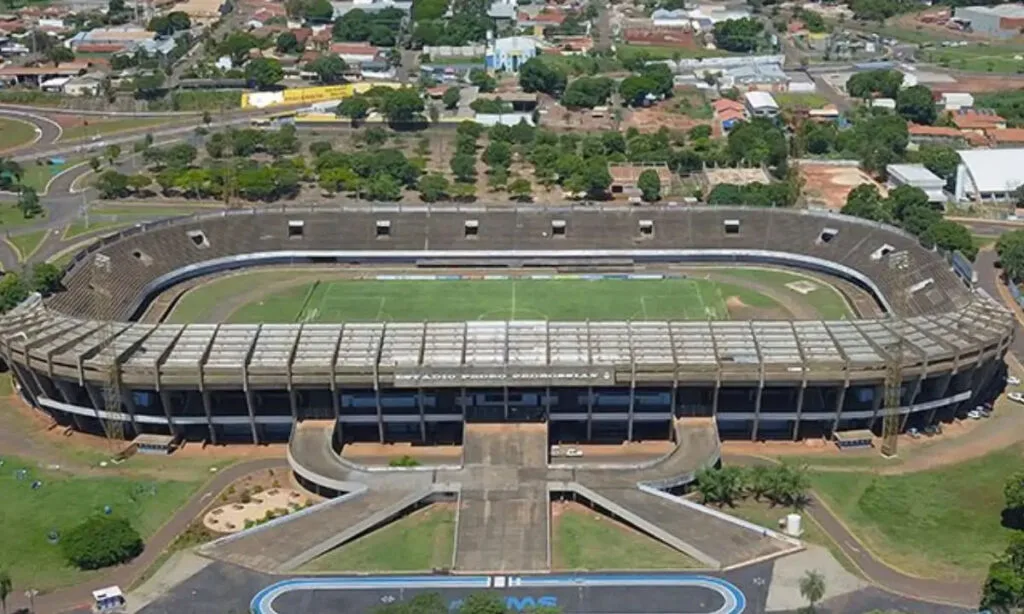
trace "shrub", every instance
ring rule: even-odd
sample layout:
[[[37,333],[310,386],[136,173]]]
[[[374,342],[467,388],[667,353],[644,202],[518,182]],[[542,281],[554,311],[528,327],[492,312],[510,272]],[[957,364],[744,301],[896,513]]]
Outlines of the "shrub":
[[[391,459],[388,464],[393,467],[415,467],[421,464],[418,460],[408,455],[403,455],[403,456]]]
[[[240,498],[240,502],[244,504],[250,503],[252,498],[250,493],[248,489],[242,491]]]
[[[132,559],[141,553],[144,547],[142,538],[126,519],[108,516],[98,515],[89,518],[66,533],[61,542],[62,553],[70,563],[81,569],[92,570],[123,563]]]

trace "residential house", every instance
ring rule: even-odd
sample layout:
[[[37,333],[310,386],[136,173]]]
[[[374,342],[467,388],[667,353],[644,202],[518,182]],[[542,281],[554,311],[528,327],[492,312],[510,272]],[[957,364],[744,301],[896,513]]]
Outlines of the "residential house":
[[[380,48],[364,43],[332,43],[329,48],[330,53],[337,55],[348,64],[353,65],[374,61],[382,51]]]

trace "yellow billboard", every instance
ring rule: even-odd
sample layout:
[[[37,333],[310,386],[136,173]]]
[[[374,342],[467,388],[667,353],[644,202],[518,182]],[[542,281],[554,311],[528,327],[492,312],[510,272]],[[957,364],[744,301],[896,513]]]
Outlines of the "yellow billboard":
[[[338,100],[350,97],[355,94],[363,93],[375,87],[401,88],[402,84],[390,82],[359,82],[341,85],[286,89],[272,92],[248,92],[242,94],[241,106],[243,109],[262,108],[277,106],[308,104],[332,100]]]

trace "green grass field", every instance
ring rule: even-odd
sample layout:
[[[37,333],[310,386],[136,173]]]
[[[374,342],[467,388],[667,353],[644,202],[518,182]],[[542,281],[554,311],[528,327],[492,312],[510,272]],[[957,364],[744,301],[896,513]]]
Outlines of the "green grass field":
[[[585,281],[577,280],[387,281],[336,281],[296,286],[244,306],[232,314],[230,321],[247,323],[270,322],[412,321],[425,320],[584,320],[724,319],[729,317],[725,297],[736,296],[748,306],[769,309],[779,307],[773,300],[744,288],[697,279],[671,279],[654,281],[618,280]]]
[[[106,135],[149,127],[163,126],[176,120],[157,117],[142,117],[140,118],[124,118],[111,120],[95,121],[80,125],[69,127],[63,130],[60,141],[71,141],[98,136]]]
[[[426,571],[434,568],[451,567],[454,544],[455,522],[455,511],[452,505],[434,505],[413,513],[369,534],[329,552],[308,563],[301,571],[312,572],[383,572]]]
[[[0,553],[0,568],[10,571],[16,590],[32,587],[42,591],[85,581],[99,572],[82,572],[66,564],[60,553],[60,547],[49,543],[47,536],[52,529],[64,533],[90,514],[101,513],[105,504],[111,506],[113,513],[129,519],[144,537],[152,535],[197,488],[198,482],[138,480],[119,477],[73,477],[44,470],[7,456],[0,474]],[[21,468],[29,469],[29,478],[17,481],[14,474]],[[44,483],[40,489],[34,491],[29,487],[36,478]]]
[[[703,567],[700,562],[656,540],[580,505],[563,508],[553,519],[551,553],[553,566],[558,569],[567,570],[665,569],[691,569]]]
[[[8,241],[15,247],[19,254],[19,261],[25,261],[30,257],[40,245],[50,231],[45,229],[30,232],[9,237]]]
[[[5,151],[16,148],[29,143],[36,137],[35,127],[31,124],[27,122],[6,118],[0,119],[0,151]]]
[[[813,488],[871,550],[888,563],[906,572],[923,576],[974,579],[981,578],[996,555],[1003,551],[1012,531],[1001,525],[1001,512],[1004,505],[1003,488],[1006,477],[1017,468],[1024,466],[1022,451],[1019,447],[993,453],[976,460],[918,473],[885,476],[864,472],[817,472],[812,475]]]

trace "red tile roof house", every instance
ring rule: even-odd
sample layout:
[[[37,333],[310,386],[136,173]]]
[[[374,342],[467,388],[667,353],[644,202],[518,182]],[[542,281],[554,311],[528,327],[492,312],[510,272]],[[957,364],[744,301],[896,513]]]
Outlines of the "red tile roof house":
[[[996,146],[1019,146],[1024,144],[1024,128],[1007,128],[1003,129],[994,129],[987,132],[988,136]]]

